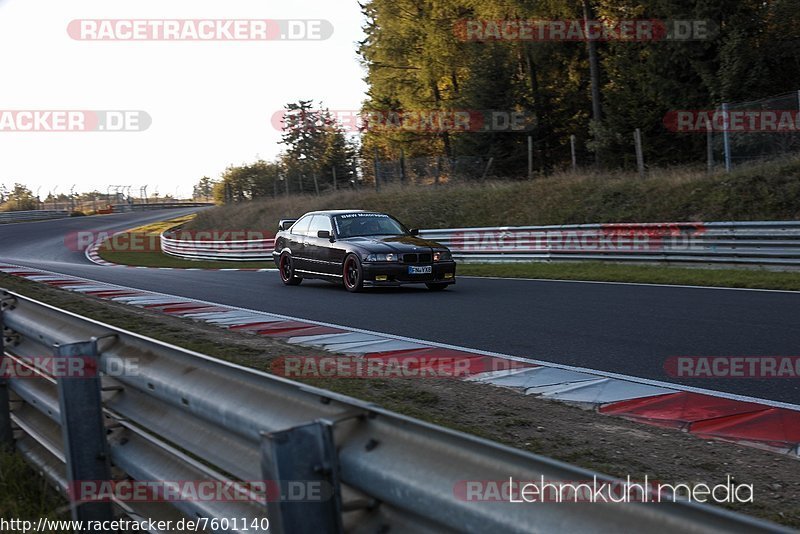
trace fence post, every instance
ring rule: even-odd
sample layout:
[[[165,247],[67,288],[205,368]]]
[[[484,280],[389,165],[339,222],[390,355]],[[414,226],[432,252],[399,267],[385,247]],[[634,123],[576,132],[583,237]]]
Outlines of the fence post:
[[[13,449],[14,442],[10,411],[10,401],[8,385],[8,379],[0,373],[0,448],[7,450]],[[5,357],[5,336],[4,332],[5,326],[3,318],[4,309],[12,299],[8,298],[0,298],[0,363],[4,363]]]
[[[314,183],[316,195],[319,196],[320,194],[318,182],[316,172],[313,172],[312,175]]]
[[[527,138],[528,165],[528,179],[532,179],[533,175],[533,138],[529,135]]]
[[[406,181],[406,175],[405,162],[404,151],[401,147],[400,154],[400,163],[401,181],[404,185]]]
[[[113,519],[113,510],[111,501],[84,502],[80,500],[80,492],[75,492],[81,481],[92,481],[96,484],[101,481],[111,481],[111,474],[108,447],[103,419],[97,343],[96,338],[89,341],[55,346],[54,355],[60,358],[80,360],[80,366],[66,365],[67,370],[77,368],[83,371],[77,376],[62,376],[57,379],[62,432],[67,469],[67,481],[72,519],[78,521],[104,521]]]
[[[333,188],[335,192],[338,189],[337,184],[337,180],[336,165],[332,166]]]
[[[573,172],[577,170],[576,144],[576,136],[574,135],[570,135],[571,157],[572,164],[572,168]]]
[[[638,172],[641,178],[643,178],[645,174],[645,168],[642,147],[641,130],[637,127],[634,132],[634,137],[636,156],[637,166]]]
[[[283,431],[262,433],[261,454],[263,480],[271,486],[267,502],[267,513],[270,520],[270,530],[278,534],[338,534],[343,532],[341,495],[339,489],[339,469],[336,449],[334,443],[332,425],[328,422],[318,421],[313,423],[297,426]]]
[[[439,185],[440,181],[441,167],[441,156],[437,156],[436,158],[435,177],[435,185]]]
[[[709,174],[713,173],[714,164],[713,143],[713,129],[712,124],[709,120],[707,127],[707,170]]]
[[[375,187],[376,191],[380,191],[379,177],[379,173],[378,152],[376,147],[374,150],[374,171]]]
[[[726,173],[729,173],[731,169],[731,155],[729,133],[729,125],[728,106],[727,102],[722,104],[723,118],[723,137],[724,155],[725,169]]]
[[[493,157],[490,157],[488,161],[484,171],[481,178],[481,181],[485,181],[487,177],[491,167],[493,163]]]

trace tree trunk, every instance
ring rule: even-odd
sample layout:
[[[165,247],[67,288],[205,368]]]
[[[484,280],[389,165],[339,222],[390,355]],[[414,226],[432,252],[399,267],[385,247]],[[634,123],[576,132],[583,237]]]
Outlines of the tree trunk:
[[[600,68],[597,51],[597,44],[595,40],[587,39],[587,49],[589,65],[591,86],[592,116],[594,122],[599,123],[602,119],[602,113],[600,87]],[[595,18],[594,11],[589,0],[582,0],[585,26],[584,27],[585,32],[588,36],[588,21]],[[595,150],[594,155],[595,165],[599,165],[600,161],[600,154]]]

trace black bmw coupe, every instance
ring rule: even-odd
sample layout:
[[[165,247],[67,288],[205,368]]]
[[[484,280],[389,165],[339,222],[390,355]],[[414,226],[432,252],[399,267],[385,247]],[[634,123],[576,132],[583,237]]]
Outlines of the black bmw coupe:
[[[281,220],[275,242],[273,256],[284,285],[299,285],[303,278],[322,279],[343,284],[348,291],[356,292],[365,287],[388,286],[423,283],[431,290],[440,290],[455,282],[456,265],[448,248],[435,242],[419,238],[417,230],[410,230],[394,218],[382,213],[353,210],[312,211],[297,219]]]

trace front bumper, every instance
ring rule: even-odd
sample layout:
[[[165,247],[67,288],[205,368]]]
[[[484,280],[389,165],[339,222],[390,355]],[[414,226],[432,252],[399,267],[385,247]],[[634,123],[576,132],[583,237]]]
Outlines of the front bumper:
[[[430,283],[455,284],[456,278],[456,263],[451,261],[428,264],[417,264],[413,266],[432,266],[432,272],[428,274],[409,274],[410,264],[381,262],[363,262],[362,267],[364,278],[364,286],[371,287],[398,286],[407,284]]]

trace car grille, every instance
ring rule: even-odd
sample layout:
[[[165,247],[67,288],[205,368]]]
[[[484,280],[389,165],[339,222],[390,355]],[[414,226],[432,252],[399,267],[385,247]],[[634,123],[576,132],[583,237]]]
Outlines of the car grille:
[[[404,263],[432,263],[432,254],[428,253],[414,254],[416,253],[410,253],[402,255],[402,259]]]

